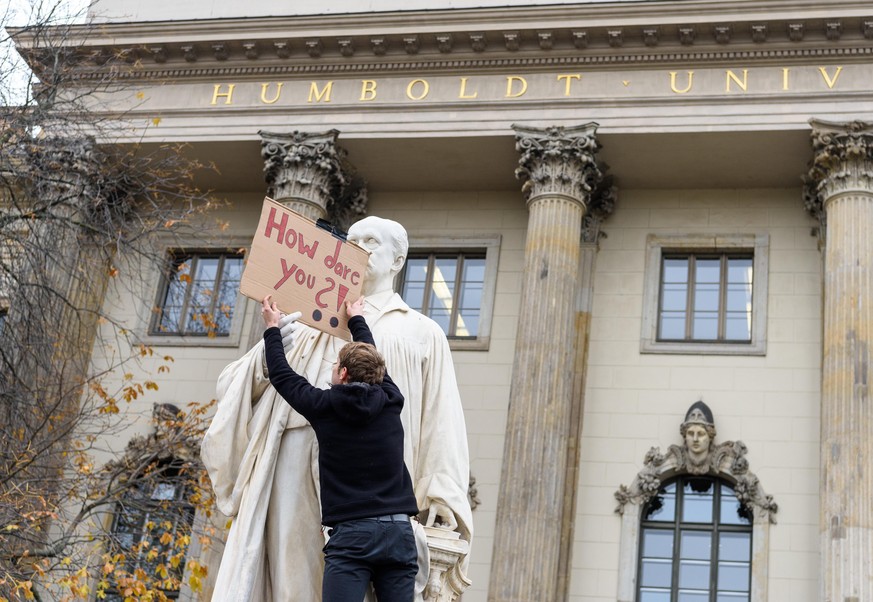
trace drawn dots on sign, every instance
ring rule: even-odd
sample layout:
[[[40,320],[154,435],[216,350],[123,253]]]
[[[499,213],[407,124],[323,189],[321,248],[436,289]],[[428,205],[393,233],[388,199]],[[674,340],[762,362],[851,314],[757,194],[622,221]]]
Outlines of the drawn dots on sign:
[[[312,316],[313,320],[317,322],[321,320],[322,318],[322,312],[317,309],[313,311]]]
[[[339,326],[339,321],[337,317],[331,317],[329,322],[330,326],[335,328]]]

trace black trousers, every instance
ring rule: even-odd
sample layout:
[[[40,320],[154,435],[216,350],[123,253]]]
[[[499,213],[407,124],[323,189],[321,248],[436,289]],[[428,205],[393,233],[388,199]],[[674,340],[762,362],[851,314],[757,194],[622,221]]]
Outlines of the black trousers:
[[[414,581],[418,569],[415,539],[409,517],[404,515],[392,515],[381,517],[354,520],[340,523],[332,528],[330,539],[323,549],[325,556],[325,568],[323,582],[323,602],[361,602],[370,583],[373,583],[378,602],[412,602],[414,597]]]

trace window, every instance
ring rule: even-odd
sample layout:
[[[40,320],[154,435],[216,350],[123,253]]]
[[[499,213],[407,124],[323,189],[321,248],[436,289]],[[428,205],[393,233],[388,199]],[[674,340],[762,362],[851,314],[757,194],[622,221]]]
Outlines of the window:
[[[730,236],[682,236],[672,237],[650,236],[648,240],[641,352],[650,353],[735,354],[763,355],[766,351],[766,320],[767,298],[768,240],[766,235]]]
[[[485,269],[485,253],[467,253],[412,255],[407,258],[402,283],[402,296],[409,305],[435,320],[451,338],[475,338],[478,334]]]
[[[411,248],[399,280],[399,292],[407,304],[436,321],[446,334],[453,349],[487,349],[490,333],[491,312],[496,284],[498,237],[471,240],[446,237],[435,237],[431,239],[419,238],[411,242],[416,248]]]
[[[658,341],[697,341],[749,343],[751,339],[753,256],[745,254],[736,256],[725,254],[717,255],[673,254],[663,256],[661,271],[661,285],[658,324]]]
[[[116,507],[108,550],[120,560],[105,591],[107,602],[120,602],[126,598],[118,592],[123,591],[129,576],[140,575],[137,579],[143,581],[143,574],[148,582],[162,591],[168,599],[177,599],[186,564],[185,560],[194,520],[194,507],[187,501],[191,493],[186,481],[191,475],[187,474],[185,464],[180,461],[168,461],[158,466],[149,475],[138,477],[138,482],[126,491]]]
[[[639,579],[637,602],[749,602],[751,589],[752,529],[752,512],[738,501],[731,486],[724,481],[709,477],[685,476],[661,486],[657,495],[646,504],[642,511],[641,540],[638,571]]]
[[[175,335],[225,337],[230,334],[236,300],[243,268],[243,254],[214,252],[192,253],[171,252],[169,262],[169,267],[162,286],[150,331],[151,335]]]

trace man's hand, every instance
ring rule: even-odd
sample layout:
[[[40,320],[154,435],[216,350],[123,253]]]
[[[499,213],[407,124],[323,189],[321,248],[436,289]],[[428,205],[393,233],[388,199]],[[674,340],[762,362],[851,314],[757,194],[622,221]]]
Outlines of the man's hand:
[[[267,295],[262,302],[262,317],[267,328],[278,326],[281,315],[275,302],[271,300],[272,295]]]
[[[364,312],[364,296],[362,296],[353,303],[351,303],[347,300],[345,303],[346,312],[349,318],[357,316],[362,316]]]
[[[433,527],[437,527],[454,530],[458,527],[457,522],[453,512],[448,506],[439,502],[432,501],[429,507],[427,520],[425,526]]]

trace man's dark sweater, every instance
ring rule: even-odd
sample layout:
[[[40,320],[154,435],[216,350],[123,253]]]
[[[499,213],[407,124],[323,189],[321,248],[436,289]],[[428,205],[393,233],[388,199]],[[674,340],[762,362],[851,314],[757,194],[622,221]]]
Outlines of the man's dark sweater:
[[[387,372],[381,385],[354,383],[334,385],[328,390],[318,389],[291,369],[285,357],[279,328],[273,326],[264,332],[266,358],[270,381],[282,397],[313,426],[319,445],[319,462],[322,514],[322,524],[331,526],[344,521],[393,514],[416,515],[418,511],[410,477],[403,460],[403,427],[399,416],[405,399]],[[355,316],[348,321],[354,341],[376,345],[363,317]]]

